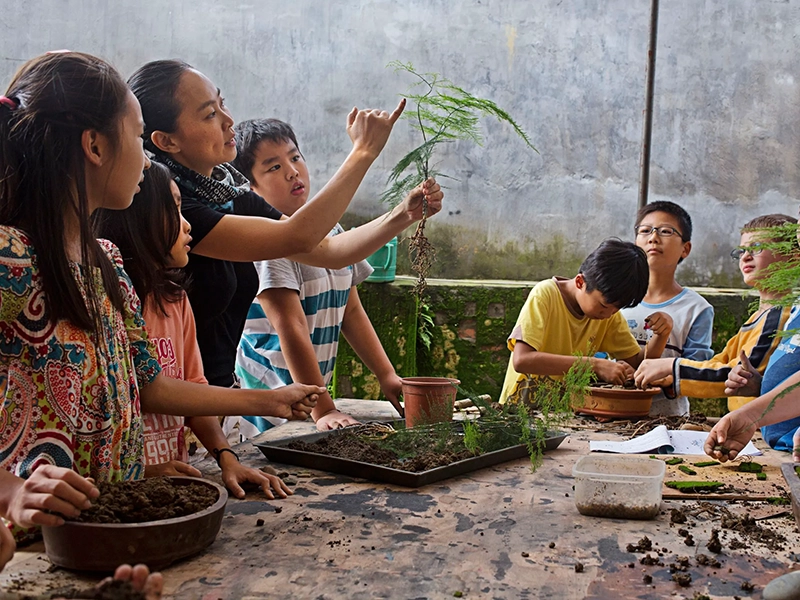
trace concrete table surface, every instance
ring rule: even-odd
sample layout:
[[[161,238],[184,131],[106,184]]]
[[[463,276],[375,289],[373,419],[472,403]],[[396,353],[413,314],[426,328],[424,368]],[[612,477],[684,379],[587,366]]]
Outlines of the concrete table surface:
[[[535,474],[525,458],[413,490],[296,467],[276,465],[297,482],[289,499],[269,501],[259,492],[250,492],[245,500],[230,499],[219,537],[204,553],[164,569],[166,598],[218,599],[273,598],[463,598],[692,598],[699,592],[715,598],[758,597],[766,582],[793,569],[799,548],[791,515],[760,522],[786,535],[790,541],[779,553],[754,543],[744,550],[723,549],[720,568],[691,566],[692,586],[682,587],[672,581],[669,565],[679,555],[710,554],[705,545],[719,521],[699,521],[692,531],[697,546],[687,547],[670,520],[670,507],[699,505],[694,501],[664,501],[661,515],[653,521],[630,521],[583,517],[574,506],[571,470],[577,458],[588,453],[588,440],[613,437],[584,431],[572,432],[557,450],[547,453]],[[40,542],[21,550],[0,576],[0,587],[36,593],[61,585],[87,582],[91,579],[50,567]],[[363,420],[389,420],[397,417],[388,402],[338,400],[337,406]],[[647,535],[664,565],[644,567],[638,561],[643,555],[626,552],[626,546]],[[262,434],[257,440],[279,439],[316,431],[312,422],[288,424]],[[258,467],[267,464],[260,452],[247,442],[239,447],[243,463]],[[758,461],[778,463],[786,457],[769,451]],[[200,467],[219,482],[218,470],[209,460]],[[752,593],[740,589],[743,580],[756,584]],[[643,581],[644,573],[654,577],[651,585]],[[579,562],[584,572],[575,572]]]

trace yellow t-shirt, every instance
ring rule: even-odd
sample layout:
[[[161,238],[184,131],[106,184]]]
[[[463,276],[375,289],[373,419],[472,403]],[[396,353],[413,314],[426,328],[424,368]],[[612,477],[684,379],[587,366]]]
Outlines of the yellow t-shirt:
[[[603,351],[613,358],[628,358],[639,353],[639,347],[622,315],[618,312],[608,319],[600,320],[586,317],[578,318],[569,311],[559,290],[555,278],[538,283],[532,290],[522,308],[514,328],[508,339],[508,349],[513,352],[517,340],[521,340],[538,351],[568,356],[577,353],[590,356]],[[501,403],[516,392],[520,383],[535,376],[517,373],[514,369],[512,357],[509,362],[500,399]]]

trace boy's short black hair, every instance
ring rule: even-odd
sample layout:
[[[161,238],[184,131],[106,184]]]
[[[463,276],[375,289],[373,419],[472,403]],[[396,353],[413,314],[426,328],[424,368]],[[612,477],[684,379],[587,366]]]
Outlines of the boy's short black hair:
[[[259,145],[262,141],[275,142],[292,142],[299,151],[300,149],[295,134],[290,125],[277,119],[271,118],[267,119],[251,119],[240,123],[235,127],[237,150],[237,157],[231,164],[248,179],[253,180],[252,171],[255,160],[255,155]]]
[[[640,303],[647,292],[649,281],[649,270],[646,253],[632,242],[623,241],[617,238],[609,238],[601,243],[584,261],[579,270],[585,279],[587,292],[599,290],[606,302],[620,308],[634,307]]]
[[[692,233],[692,221],[690,216],[687,211],[675,203],[668,201],[658,201],[647,204],[638,211],[636,216],[635,227],[639,226],[646,216],[654,212],[664,212],[672,215],[677,218],[680,229],[681,239],[685,242],[691,241]]]

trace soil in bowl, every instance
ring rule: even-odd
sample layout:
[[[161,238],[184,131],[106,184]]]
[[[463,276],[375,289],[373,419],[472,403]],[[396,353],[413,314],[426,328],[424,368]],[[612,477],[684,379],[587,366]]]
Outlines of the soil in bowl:
[[[197,513],[213,505],[218,500],[218,491],[200,482],[193,482],[176,485],[169,477],[156,477],[137,481],[114,483],[105,482],[98,484],[100,495],[93,503],[91,508],[82,512],[74,521],[85,523],[139,523],[181,517]]]

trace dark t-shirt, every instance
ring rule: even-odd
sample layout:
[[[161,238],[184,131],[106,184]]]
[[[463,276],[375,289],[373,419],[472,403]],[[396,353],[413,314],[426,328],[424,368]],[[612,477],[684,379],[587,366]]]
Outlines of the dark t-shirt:
[[[197,337],[206,378],[210,384],[227,387],[232,386],[237,346],[240,340],[249,308],[258,291],[258,276],[252,262],[232,262],[191,254],[186,270],[191,278],[188,293],[197,324]],[[196,246],[218,224],[224,214],[191,197],[183,196],[181,210],[183,215],[191,225],[192,247]],[[282,214],[255,193],[249,192],[233,200],[233,214],[243,216],[259,216],[278,220]]]

